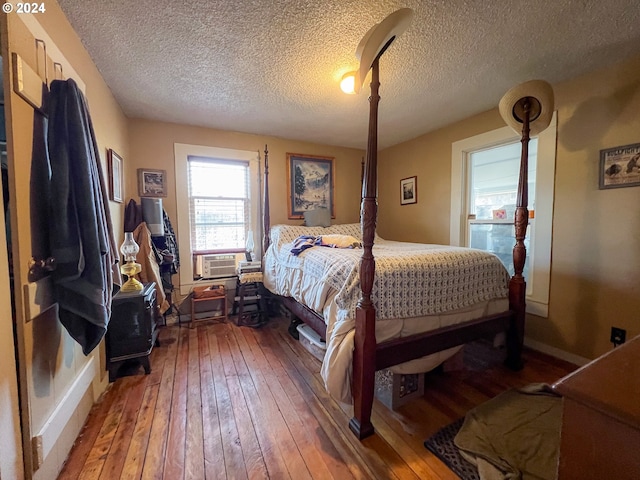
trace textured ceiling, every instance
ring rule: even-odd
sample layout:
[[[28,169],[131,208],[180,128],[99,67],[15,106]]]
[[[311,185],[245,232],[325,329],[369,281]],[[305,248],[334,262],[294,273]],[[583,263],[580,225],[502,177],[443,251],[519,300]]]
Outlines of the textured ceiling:
[[[390,146],[496,106],[503,93],[517,83],[539,77],[553,84],[640,53],[640,8],[637,0],[390,0],[368,1],[340,0],[224,0],[220,1],[166,0],[58,0],[127,116],[288,138],[325,144],[365,148],[368,116],[368,80],[360,95],[343,95],[338,86],[343,73],[356,69],[355,47],[370,27],[400,7],[410,7],[416,12],[412,24],[380,59],[380,87],[379,148]]]

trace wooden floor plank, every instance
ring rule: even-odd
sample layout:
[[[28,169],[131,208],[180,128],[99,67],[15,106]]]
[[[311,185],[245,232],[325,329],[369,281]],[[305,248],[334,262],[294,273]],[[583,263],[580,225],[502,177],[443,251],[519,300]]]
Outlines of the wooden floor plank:
[[[346,439],[338,424],[346,419],[342,416],[333,417],[324,402],[332,402],[324,390],[318,392],[314,391],[301,371],[299,371],[299,357],[291,350],[286,342],[280,343],[280,337],[276,335],[272,344],[279,354],[279,358],[289,377],[299,391],[311,417],[315,418],[321,446],[325,452],[349,469],[350,474],[355,478],[375,478],[372,471],[357,451],[353,443]]]
[[[160,349],[165,351],[165,360],[161,374],[158,394],[145,459],[141,479],[146,480],[159,480],[163,478],[164,463],[171,413],[171,400],[173,393],[178,344],[178,329],[169,329],[165,328],[160,331]],[[152,375],[159,373],[154,364]]]
[[[186,418],[188,378],[187,379],[189,346],[189,329],[181,328],[178,338],[176,365],[176,374],[174,378],[174,387],[172,392],[168,434],[164,460],[163,478],[167,480],[178,480],[184,478],[185,458],[185,448]]]
[[[124,407],[118,428],[114,436],[113,443],[99,478],[102,480],[108,480],[120,477],[126,459],[126,455],[135,430],[136,420],[142,404],[146,387],[146,375],[132,377],[132,384],[129,391],[127,402]]]
[[[185,450],[185,468],[184,475],[185,479],[202,479],[205,477],[204,470],[204,448],[203,429],[202,406],[199,349],[198,338],[196,329],[189,329],[189,348],[188,359],[187,386],[188,390],[187,397],[187,414]]]
[[[285,412],[283,419],[299,451],[307,470],[313,479],[331,479],[333,476],[316,448],[314,434],[302,421],[298,412],[290,398],[296,394],[295,388],[291,388],[290,381],[285,373],[278,369],[279,365],[269,359],[269,353],[265,343],[259,341],[250,329],[244,329],[245,338],[249,338],[249,342],[255,349],[257,362],[262,365],[262,371],[271,393],[281,412]]]
[[[304,428],[303,433],[307,436],[306,441],[312,444],[331,478],[349,479],[354,477],[343,462],[336,461],[340,456],[337,450],[328,439],[318,420],[312,413],[308,404],[303,397],[304,393],[300,391],[294,380],[289,376],[289,372],[282,360],[282,354],[275,343],[273,335],[264,335],[260,335],[262,349],[269,368],[273,371],[277,378],[283,392],[288,396],[291,403],[291,411],[296,413],[297,419]],[[323,472],[323,468],[317,472],[310,466],[311,473],[315,476]]]
[[[241,479],[248,478],[238,431],[234,416],[231,398],[224,370],[225,357],[228,357],[225,362],[231,362],[227,344],[228,331],[217,335],[212,331],[209,336],[211,355],[211,366],[213,374],[216,398],[218,409],[224,459],[224,468],[227,478]]]
[[[218,410],[216,400],[215,388],[212,371],[211,360],[211,355],[218,355],[217,344],[211,350],[208,335],[208,329],[203,326],[198,326],[198,344],[200,355],[200,364],[202,415],[205,478],[209,480],[226,478],[226,473],[224,467],[224,458]]]
[[[513,373],[502,366],[503,353],[481,344],[465,349],[464,364],[459,370],[429,373],[425,378],[425,394],[392,411],[375,399],[371,418],[377,433],[360,443],[347,427],[351,409],[342,407],[325,391],[318,361],[287,333],[288,322],[283,318],[275,318],[262,328],[237,327],[231,323],[200,322],[196,329],[174,326],[160,328],[160,344],[149,356],[153,371],[148,375],[138,374],[117,379],[94,407],[59,477],[65,479],[125,478],[130,479],[243,479],[247,478],[408,479],[425,478],[452,480],[457,476],[423,446],[424,440],[477,405],[510,388],[517,388],[533,381],[551,383],[575,369],[572,365],[537,352],[524,350],[525,369]]]
[[[243,347],[239,346],[238,339],[244,342],[240,329],[232,331],[225,343],[225,347],[227,354],[226,359],[240,370],[238,377],[252,422],[255,427],[257,437],[265,463],[268,474],[271,478],[292,478],[289,467],[287,464],[289,451],[282,448],[284,444],[290,444],[290,438],[281,430],[281,414],[273,407],[268,388],[260,379],[256,381],[255,372],[253,375],[248,372],[257,366],[254,354],[246,344]],[[244,367],[237,357],[241,355],[243,359]]]
[[[359,442],[349,441],[355,438],[348,428],[349,417],[326,391],[322,382],[316,373],[312,373],[308,370],[309,366],[314,372],[319,371],[319,362],[301,347],[298,342],[294,341],[285,330],[278,330],[278,339],[288,348],[283,347],[282,351],[288,358],[304,384],[310,389],[317,398],[323,412],[322,417],[335,428],[337,438],[344,438],[346,441],[344,445],[346,458],[350,458],[356,461],[355,468],[362,470],[368,478],[396,478],[394,477],[384,477],[382,473],[388,470],[382,459],[369,451]]]
[[[112,404],[106,417],[102,425],[93,448],[89,454],[81,471],[77,478],[84,480],[91,480],[98,479],[100,475],[111,448],[116,432],[120,424],[128,397],[130,392],[130,388],[135,380],[132,376],[120,380],[121,385],[121,392],[116,401]]]
[[[239,437],[248,477],[252,479],[269,478],[268,472],[256,433],[256,429],[251,417],[239,376],[242,375],[247,381],[248,371],[244,360],[237,350],[232,329],[227,337],[230,352],[233,362],[226,361],[228,357],[223,357],[223,362],[225,366],[226,378]]]
[[[86,424],[81,433],[78,437],[66,462],[59,476],[60,479],[75,479],[79,477],[83,467],[88,458],[101,431],[102,426],[113,403],[121,396],[121,392],[124,386],[123,382],[119,382],[109,386],[100,399],[93,407],[87,419]]]
[[[146,455],[151,428],[153,418],[159,391],[159,384],[156,384],[146,387],[137,419],[135,423],[135,428],[120,477],[120,480],[136,480],[141,478],[144,463]]]
[[[157,347],[153,350],[150,358],[150,362],[152,366],[151,372],[146,379],[146,388],[136,423],[133,438],[130,444],[125,463],[120,479],[140,479],[142,475],[145,460],[148,449],[154,417],[156,413],[156,407],[164,368],[168,357],[169,349]]]

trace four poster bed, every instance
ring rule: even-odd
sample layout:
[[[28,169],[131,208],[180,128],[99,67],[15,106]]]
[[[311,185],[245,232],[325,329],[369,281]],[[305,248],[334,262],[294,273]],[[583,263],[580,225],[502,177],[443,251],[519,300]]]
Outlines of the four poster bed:
[[[263,243],[264,286],[280,297],[286,307],[327,341],[328,350],[321,370],[329,391],[336,397],[330,377],[332,370],[344,370],[338,384],[338,398],[347,392],[353,401],[354,415],[348,426],[361,439],[374,433],[371,417],[376,371],[412,361],[432,361],[431,366],[417,371],[428,371],[447,357],[436,354],[476,339],[506,331],[506,366],[520,370],[525,320],[525,280],[522,274],[526,255],[524,242],[528,221],[527,198],[528,145],[530,122],[548,115],[548,106],[542,107],[537,98],[510,92],[517,97],[507,110],[522,130],[522,151],[515,218],[514,275],[510,278],[497,258],[480,250],[385,241],[376,236],[377,198],[377,147],[378,59],[396,36],[377,49],[370,65],[372,72],[368,145],[363,174],[361,224],[308,228],[270,225],[268,151],[265,145]],[[299,235],[348,235],[362,242],[363,249],[310,248],[296,256],[291,254],[291,245]],[[336,360],[343,353],[349,361]],[[425,271],[420,264],[432,264]],[[348,389],[340,390],[346,381]],[[374,239],[377,264],[374,259]]]
[[[339,400],[346,401],[352,394],[354,414],[349,426],[360,439],[374,433],[370,418],[374,394],[375,371],[412,361],[423,362],[412,366],[404,373],[425,372],[435,367],[456,351],[451,348],[488,335],[507,331],[507,365],[515,369],[521,368],[521,353],[524,329],[524,280],[521,275],[524,256],[519,271],[520,277],[510,278],[497,257],[477,250],[460,248],[386,241],[375,236],[375,156],[367,158],[363,187],[363,219],[361,224],[337,225],[328,227],[270,226],[268,191],[268,152],[265,147],[264,258],[264,285],[281,300],[287,309],[327,340],[328,349],[322,369],[328,390]],[[299,235],[328,235],[351,236],[362,240],[364,249],[311,248],[296,256],[291,253],[291,245]],[[374,300],[385,302],[383,317],[377,321]],[[440,261],[435,274],[423,270],[424,264],[435,260]],[[377,280],[373,252],[374,238],[379,266]],[[385,287],[379,290],[373,287],[384,281]],[[395,288],[398,296],[388,289]]]

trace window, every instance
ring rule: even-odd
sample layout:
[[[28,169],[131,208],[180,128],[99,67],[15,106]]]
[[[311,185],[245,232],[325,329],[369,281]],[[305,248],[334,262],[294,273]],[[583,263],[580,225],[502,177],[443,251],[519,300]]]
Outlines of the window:
[[[194,259],[194,254],[237,252],[244,252],[249,235],[256,244],[255,253],[259,259],[260,254],[259,249],[261,242],[254,240],[261,238],[260,188],[259,155],[257,151],[246,151],[175,143],[174,148],[175,160],[177,216],[177,232],[180,257],[186,259]],[[194,283],[194,261],[182,261],[180,265],[180,294],[188,294]]]
[[[503,262],[509,271],[513,274],[512,250],[515,243],[513,226],[521,149],[520,137],[508,127],[452,143],[451,219],[450,244],[483,249],[494,252]],[[547,317],[548,310],[555,159],[556,129],[555,114],[550,126],[537,137],[531,139],[529,144],[528,205],[530,217],[526,240],[527,256],[524,273],[527,284],[527,312]]]
[[[517,200],[517,191],[521,151],[521,143],[517,141],[470,152],[467,157],[469,174],[465,180],[468,197],[465,245],[475,248],[491,251],[498,256],[509,271],[510,275],[514,274],[512,252],[515,241],[514,234],[514,219]],[[538,141],[536,137],[529,142],[528,173],[528,203],[531,216],[535,217],[535,189],[537,146]],[[535,225],[535,218],[530,218],[525,241],[527,256],[523,273],[526,279],[530,279],[530,269],[533,253],[530,247],[530,238],[534,235]],[[532,282],[527,282],[528,293],[531,293]]]
[[[224,160],[212,158],[188,156],[189,187],[189,207],[192,253],[207,253],[244,250],[248,233],[251,229],[250,219],[249,162]]]

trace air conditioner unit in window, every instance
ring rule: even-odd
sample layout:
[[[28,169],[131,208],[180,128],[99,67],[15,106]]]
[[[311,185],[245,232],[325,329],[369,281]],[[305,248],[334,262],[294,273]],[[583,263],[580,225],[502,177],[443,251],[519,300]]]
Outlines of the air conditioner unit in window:
[[[200,255],[196,256],[195,267],[195,275],[200,278],[207,279],[219,278],[232,276],[236,274],[236,254],[211,254],[209,255]]]

